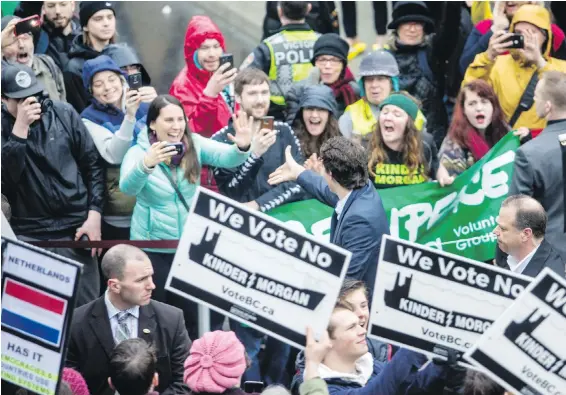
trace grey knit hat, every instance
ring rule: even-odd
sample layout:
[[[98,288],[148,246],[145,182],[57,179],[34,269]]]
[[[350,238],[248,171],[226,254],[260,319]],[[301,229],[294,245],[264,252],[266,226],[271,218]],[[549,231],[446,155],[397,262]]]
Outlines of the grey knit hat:
[[[391,77],[397,77],[399,74],[399,68],[396,59],[390,52],[383,50],[379,50],[369,54],[362,59],[359,68],[359,73],[360,77],[373,76],[381,75]]]

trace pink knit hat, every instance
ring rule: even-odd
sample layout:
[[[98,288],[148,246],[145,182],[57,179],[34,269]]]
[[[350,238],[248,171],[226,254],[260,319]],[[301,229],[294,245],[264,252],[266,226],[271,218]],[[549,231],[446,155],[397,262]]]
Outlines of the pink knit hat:
[[[89,395],[90,393],[87,385],[82,375],[77,371],[71,368],[64,367],[62,375],[62,381],[64,381],[68,384],[72,391],[74,395]]]
[[[244,347],[232,331],[216,331],[206,333],[199,339],[193,342],[189,356],[184,364],[184,381],[193,392],[202,392],[221,393],[228,389],[240,384],[240,379],[246,369],[245,351]]]

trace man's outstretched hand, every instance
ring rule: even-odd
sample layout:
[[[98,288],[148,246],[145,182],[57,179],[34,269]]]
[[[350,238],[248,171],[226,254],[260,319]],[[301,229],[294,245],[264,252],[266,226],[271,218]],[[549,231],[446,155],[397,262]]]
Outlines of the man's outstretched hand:
[[[269,185],[276,185],[284,182],[291,181],[295,181],[304,170],[305,172],[305,168],[297,163],[293,157],[291,153],[291,146],[286,146],[285,152],[286,162],[270,174],[268,181]]]

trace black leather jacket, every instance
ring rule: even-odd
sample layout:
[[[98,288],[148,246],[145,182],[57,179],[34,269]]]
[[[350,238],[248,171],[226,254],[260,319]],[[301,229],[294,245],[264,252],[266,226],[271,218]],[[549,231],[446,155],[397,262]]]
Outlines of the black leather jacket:
[[[12,216],[11,224],[16,234],[40,238],[49,238],[55,235],[74,234],[76,229],[84,223],[90,210],[102,212],[104,200],[104,176],[101,158],[88,131],[82,122],[79,115],[69,104],[55,101],[52,108],[42,115],[41,119],[31,126],[26,140],[11,134],[16,119],[2,106],[1,118],[2,136],[1,165],[2,192],[6,195],[11,206]]]

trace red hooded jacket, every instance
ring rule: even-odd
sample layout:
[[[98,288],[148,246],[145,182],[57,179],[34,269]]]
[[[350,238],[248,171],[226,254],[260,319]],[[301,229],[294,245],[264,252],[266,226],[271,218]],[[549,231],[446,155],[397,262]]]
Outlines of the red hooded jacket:
[[[189,22],[185,37],[184,52],[186,64],[172,83],[169,93],[179,99],[183,105],[191,130],[208,138],[228,124],[231,113],[229,108],[221,94],[214,98],[206,96],[203,92],[213,73],[207,71],[197,66],[194,61],[195,52],[206,39],[216,39],[225,51],[225,40],[219,29],[208,16],[195,16]]]

